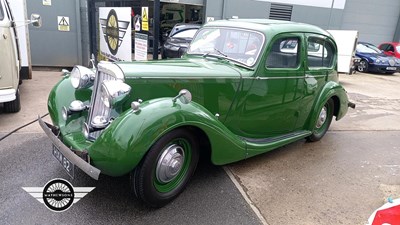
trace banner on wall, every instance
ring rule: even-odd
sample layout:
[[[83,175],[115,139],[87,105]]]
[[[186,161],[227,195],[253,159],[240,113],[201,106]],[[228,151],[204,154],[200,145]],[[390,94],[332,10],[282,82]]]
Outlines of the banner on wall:
[[[100,46],[100,52],[111,61],[131,61],[132,56],[131,53],[132,46],[131,33],[131,7],[99,7],[99,16],[100,30],[99,34]]]

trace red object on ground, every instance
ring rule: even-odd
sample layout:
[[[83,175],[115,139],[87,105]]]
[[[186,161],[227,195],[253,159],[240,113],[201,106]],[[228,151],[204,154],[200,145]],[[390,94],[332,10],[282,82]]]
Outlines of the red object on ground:
[[[400,205],[397,205],[392,207],[380,210],[377,211],[373,221],[371,225],[380,225],[385,224],[396,225],[400,225]]]

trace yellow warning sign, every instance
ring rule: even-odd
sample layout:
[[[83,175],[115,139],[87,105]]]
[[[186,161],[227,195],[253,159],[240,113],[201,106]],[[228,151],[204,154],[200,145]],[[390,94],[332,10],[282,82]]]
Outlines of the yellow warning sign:
[[[69,18],[69,17],[62,16],[58,16],[58,30],[61,31],[70,31]]]
[[[149,20],[148,17],[148,7],[142,7],[142,30],[147,31],[149,30],[148,21]]]

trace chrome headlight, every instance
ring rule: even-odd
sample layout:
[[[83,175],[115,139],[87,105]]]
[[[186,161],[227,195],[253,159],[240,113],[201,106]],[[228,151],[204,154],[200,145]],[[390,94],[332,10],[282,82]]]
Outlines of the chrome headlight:
[[[92,85],[93,85],[94,78],[95,76],[95,72],[92,70],[83,66],[75,66],[72,71],[70,76],[72,85],[75,89],[79,89],[86,88]]]
[[[120,102],[130,93],[131,87],[120,80],[106,80],[102,82],[101,91],[101,99],[104,104],[107,108],[109,108],[113,105],[118,102]]]

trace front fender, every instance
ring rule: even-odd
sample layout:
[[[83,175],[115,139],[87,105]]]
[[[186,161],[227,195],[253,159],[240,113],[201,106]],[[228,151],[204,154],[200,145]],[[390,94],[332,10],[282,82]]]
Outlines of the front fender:
[[[347,94],[345,90],[339,83],[333,81],[329,81],[331,82],[326,83],[319,95],[308,120],[307,130],[313,130],[320,110],[323,106],[328,100],[328,99],[333,98],[335,103],[335,107],[339,108],[335,108],[335,112],[336,120],[340,119],[347,113],[349,100],[348,99]]]
[[[64,106],[68,107],[73,100],[79,100],[88,105],[91,97],[92,89],[90,88],[77,90],[71,85],[70,76],[65,76],[51,89],[48,99],[48,108],[49,114],[54,125],[58,126],[62,131],[65,126],[66,121],[62,119],[62,112],[61,108]]]
[[[129,172],[137,166],[150,148],[158,139],[167,133],[179,127],[187,126],[196,127],[202,130],[207,136],[212,148],[212,161],[216,164],[223,164],[240,160],[245,158],[245,142],[231,132],[213,115],[208,110],[196,103],[182,104],[178,101],[174,104],[171,98],[161,98],[143,102],[140,107],[140,111],[135,113],[131,110],[128,110],[117,118],[104,130],[102,134],[93,144],[88,151],[94,165],[104,173],[111,176],[120,176]]]

